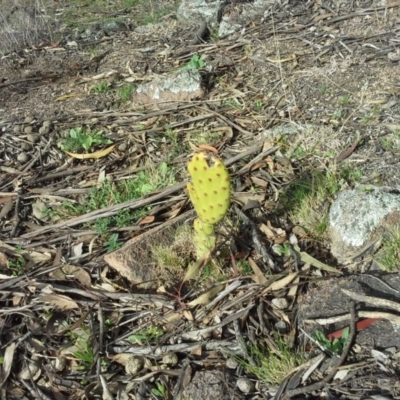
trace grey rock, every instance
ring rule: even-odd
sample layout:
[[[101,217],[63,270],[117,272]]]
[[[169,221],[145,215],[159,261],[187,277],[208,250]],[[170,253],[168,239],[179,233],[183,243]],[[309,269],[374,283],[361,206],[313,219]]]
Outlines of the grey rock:
[[[43,135],[49,133],[50,129],[49,127],[42,126],[41,128],[40,126],[39,133],[41,135]]]
[[[176,353],[166,353],[162,358],[162,363],[166,365],[170,365],[173,366],[178,364],[178,357]]]
[[[117,20],[112,20],[114,21],[107,21],[102,24],[102,28],[106,33],[110,33],[124,31],[128,29],[127,25],[126,24],[122,22]]]
[[[200,371],[196,372],[192,380],[189,384],[183,391],[183,398],[194,400],[226,400],[230,399],[227,389],[226,384],[226,380],[227,378],[222,371],[216,370],[218,371]]]
[[[44,121],[43,122],[42,127],[47,128],[51,129],[50,128],[52,123],[51,124],[51,120],[46,120]]]
[[[229,369],[236,369],[239,365],[238,361],[233,358],[228,358],[226,361],[226,367]]]
[[[199,97],[203,94],[202,81],[200,73],[197,69],[186,69],[163,78],[156,79],[150,83],[138,86],[137,90],[132,93],[132,100],[136,105],[157,104],[161,107],[170,105],[171,102],[178,101],[187,101]]]
[[[32,146],[32,145],[26,142],[21,142],[20,145],[21,150],[26,151],[27,151],[31,150]]]
[[[28,134],[32,133],[33,129],[33,127],[31,126],[26,126],[24,129],[24,133],[27,134]]]
[[[21,152],[17,157],[18,162],[23,163],[27,162],[29,158],[28,154],[25,152]]]
[[[118,150],[122,152],[123,152],[127,150],[127,145],[126,143],[122,143],[118,145]]]
[[[355,189],[341,192],[331,207],[329,217],[329,232],[331,240],[331,252],[341,263],[350,258],[365,246],[375,240],[388,229],[400,223],[400,192],[383,188],[375,188],[370,190]]]
[[[39,142],[40,139],[38,135],[37,134],[33,134],[31,133],[27,135],[27,140],[32,143],[35,143]]]
[[[31,116],[27,116],[26,118],[25,116],[24,122],[25,124],[29,124],[33,122],[34,120],[35,119]]]
[[[220,0],[182,0],[181,4],[177,11],[177,19],[183,22],[192,21],[204,21],[212,25],[217,23],[217,13],[220,6],[221,2]]]
[[[21,126],[19,125],[15,125],[13,128],[13,132],[16,134],[20,133],[21,131]]]
[[[249,379],[245,377],[242,377],[238,379],[236,384],[239,389],[242,393],[246,393],[253,392],[255,387],[254,383]]]

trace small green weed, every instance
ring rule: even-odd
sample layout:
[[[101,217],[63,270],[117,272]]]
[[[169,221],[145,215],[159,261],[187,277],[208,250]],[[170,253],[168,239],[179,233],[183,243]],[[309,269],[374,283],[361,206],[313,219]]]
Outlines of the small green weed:
[[[378,116],[380,111],[379,110],[378,106],[374,105],[371,109],[371,111],[366,115],[362,117],[361,121],[364,123],[368,123],[375,120]]]
[[[345,96],[340,97],[338,101],[338,104],[342,106],[344,106],[349,105],[351,101],[351,97],[348,95],[343,95]]]
[[[336,121],[340,121],[344,116],[344,110],[341,108],[339,108],[334,111],[331,117],[332,120]]]
[[[383,270],[391,272],[396,272],[400,271],[400,225],[397,225],[385,233],[383,237],[381,247],[378,251],[375,256],[375,260]]]
[[[335,195],[342,187],[343,183],[338,174],[334,172],[329,172],[325,174],[318,172],[314,172],[302,179],[297,181],[290,185],[289,189],[282,198],[282,203],[289,212],[290,217],[294,223],[299,224],[305,228],[312,237],[320,240],[324,238],[328,223],[328,217],[329,207]]]
[[[299,353],[295,353],[284,343],[283,339],[278,339],[277,344],[280,351],[273,352],[268,349],[257,347],[250,347],[249,350],[256,365],[251,365],[243,360],[239,360],[239,363],[247,370],[255,375],[259,379],[264,382],[271,384],[279,385],[292,370],[302,364],[305,359],[303,355]]]
[[[327,93],[329,88],[328,84],[322,83],[318,86],[318,90],[321,95],[323,95]]]
[[[223,101],[223,103],[231,108],[235,109],[240,110],[244,109],[244,105],[239,102],[236,98],[231,98]]]
[[[118,240],[119,236],[119,234],[118,233],[114,233],[109,236],[108,241],[107,240],[104,244],[105,248],[106,246],[107,252],[111,252],[116,250],[122,246],[124,244]]]
[[[237,263],[237,267],[240,272],[244,275],[248,275],[253,273],[253,270],[249,264],[246,260],[239,260]]]
[[[139,0],[124,0],[124,5],[126,8],[130,8],[135,6],[137,5]]]
[[[196,134],[191,135],[191,139],[193,143],[197,145],[204,144],[212,144],[219,140],[221,136],[217,133],[219,132],[207,131],[208,130],[201,132],[194,133]]]
[[[150,327],[143,330],[137,333],[133,334],[128,337],[128,340],[134,344],[138,344],[141,345],[144,343],[148,343],[153,341],[163,336],[164,332],[160,327],[154,326],[155,327]]]
[[[157,168],[151,168],[137,173],[136,177],[115,183],[105,180],[101,185],[90,190],[85,201],[78,204],[68,201],[62,203],[59,215],[61,217],[77,216],[112,205],[139,198],[158,189],[175,183],[175,170],[165,163],[161,163]],[[106,241],[106,245],[109,250],[119,247],[118,237],[108,234],[109,229],[114,226],[121,228],[129,225],[141,218],[145,215],[149,208],[143,208],[131,211],[127,209],[120,210],[116,216],[98,219],[93,223],[86,224],[87,228],[95,229]]]
[[[89,370],[94,362],[95,356],[92,347],[86,339],[79,337],[76,339],[75,346],[79,349],[70,353],[79,361],[80,365],[77,370]]]
[[[152,394],[158,397],[158,398],[168,400],[169,397],[168,396],[167,390],[164,385],[160,382],[156,382],[156,387],[151,389]]]
[[[313,337],[318,343],[331,353],[336,354],[341,354],[345,346],[349,336],[349,329],[348,327],[343,330],[342,335],[340,338],[336,338],[332,341],[326,338],[326,337],[322,332],[318,330],[314,332]]]
[[[102,82],[98,84],[91,89],[92,92],[98,94],[104,93],[108,92],[110,88],[108,83],[106,82]]]
[[[12,260],[8,260],[7,263],[7,267],[11,272],[13,276],[20,276],[24,275],[25,271],[24,268],[26,263],[25,260],[22,255],[23,250],[22,247],[18,246],[15,249],[15,254],[16,252],[15,258]]]
[[[105,137],[103,131],[92,130],[86,130],[82,128],[75,128],[70,130],[69,134],[69,138],[65,138],[61,143],[61,149],[65,151],[74,152],[79,152],[83,150],[88,152],[95,146],[101,145],[112,144],[113,142],[109,139]]]
[[[257,101],[256,104],[257,111],[258,109],[259,111],[263,109],[265,104],[264,103],[263,101]]]
[[[188,69],[193,69],[191,68],[198,69],[203,68],[205,67],[205,63],[201,57],[200,57],[196,54],[194,54],[191,58],[191,60],[184,66],[177,69],[176,72]]]
[[[399,131],[395,131],[381,138],[381,144],[382,148],[386,151],[399,151],[400,149],[400,133]]]
[[[168,127],[165,132],[165,136],[162,141],[164,141],[172,146],[172,147],[169,152],[169,160],[171,161],[175,159],[177,157],[190,151],[190,149],[188,143],[183,141],[180,133]]]
[[[118,92],[119,97],[122,102],[126,102],[130,100],[131,98],[132,93],[137,89],[137,86],[133,84],[129,84],[119,89]]]
[[[291,250],[290,245],[285,243],[286,244],[279,245],[277,244],[273,246],[275,251],[279,253],[280,253],[281,256],[287,256],[291,254]]]

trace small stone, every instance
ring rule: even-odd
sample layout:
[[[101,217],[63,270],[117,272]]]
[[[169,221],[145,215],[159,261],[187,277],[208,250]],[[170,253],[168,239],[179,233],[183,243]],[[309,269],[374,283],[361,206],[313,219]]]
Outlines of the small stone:
[[[27,162],[29,158],[27,153],[25,152],[21,152],[17,157],[18,162],[23,163]]]
[[[228,358],[226,361],[226,367],[229,369],[236,369],[238,367],[239,363],[233,358]]]
[[[13,132],[17,134],[21,132],[21,126],[19,125],[15,125],[13,128]]]
[[[125,370],[127,374],[131,375],[135,375],[142,370],[144,363],[144,359],[141,357],[132,356],[130,357],[129,357],[125,365]]]
[[[164,355],[162,359],[163,364],[168,365],[169,365],[173,366],[178,364],[178,358],[176,354],[177,353],[168,353]]]
[[[26,126],[24,129],[24,133],[27,134],[28,134],[32,133],[33,129],[33,127],[31,126]]]
[[[42,135],[49,133],[50,129],[49,127],[42,126],[39,130],[39,134]]]
[[[125,143],[121,143],[120,145],[119,143],[118,149],[119,151],[124,152],[127,150],[127,144]]]
[[[26,151],[32,150],[30,149],[32,148],[31,144],[30,144],[26,142],[21,142],[20,145],[21,150]]]
[[[242,393],[246,393],[253,392],[254,390],[254,383],[247,378],[246,377],[242,377],[238,379],[236,384],[239,389]]]
[[[40,139],[38,135],[36,134],[28,134],[27,136],[27,140],[32,143],[36,143],[39,142]]]
[[[272,304],[278,309],[283,310],[288,308],[288,302],[286,298],[276,298],[272,299]]]
[[[275,324],[275,328],[276,328],[278,332],[282,334],[287,333],[287,329],[288,330],[285,322],[283,321],[279,321]]]
[[[24,123],[27,124],[31,124],[34,120],[32,116],[27,116],[26,118],[25,116]]]
[[[25,365],[18,375],[18,378],[24,380],[32,380],[30,379],[36,380],[39,378],[40,374],[40,370],[38,364],[34,362],[29,362],[29,363]]]
[[[67,362],[66,363],[66,358],[62,357],[57,357],[56,359],[52,360],[52,364],[55,370],[59,372],[63,371],[66,366]]]
[[[45,120],[42,125],[43,128],[49,128],[50,130],[51,125],[51,121],[49,120]]]

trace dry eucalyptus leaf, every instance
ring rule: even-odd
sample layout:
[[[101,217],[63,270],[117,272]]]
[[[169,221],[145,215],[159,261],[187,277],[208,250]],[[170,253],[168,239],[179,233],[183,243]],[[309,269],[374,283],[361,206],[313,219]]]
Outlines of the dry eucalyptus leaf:
[[[208,259],[203,259],[201,260],[197,260],[196,262],[192,263],[188,266],[188,269],[185,276],[183,280],[185,282],[191,279],[194,279],[198,273],[200,268],[207,260]]]
[[[133,357],[137,357],[135,356],[134,356],[130,353],[118,353],[120,354],[110,355],[108,358],[124,366],[126,365],[129,360]]]
[[[50,273],[50,276],[58,280],[67,280],[67,275],[73,276],[76,280],[83,284],[84,286],[89,287],[91,286],[91,279],[89,273],[82,268],[81,267],[68,264],[66,264]]]
[[[223,289],[224,285],[218,285],[205,293],[201,295],[197,298],[189,303],[187,304],[192,307],[193,307],[197,305],[206,304],[208,304],[211,300],[214,297]]]
[[[100,378],[101,384],[103,389],[102,400],[114,400],[114,397],[109,389],[108,384],[108,383],[105,378],[101,375],[100,374]]]
[[[0,200],[0,204],[3,203],[5,203],[4,204],[0,211],[0,219],[2,219],[4,217],[12,210],[13,206],[13,198],[9,198],[3,199],[5,198],[1,199]]]
[[[8,264],[8,260],[6,256],[3,252],[0,252],[0,268],[3,269],[7,268]]]
[[[250,259],[249,257],[248,262],[249,264],[253,270],[254,274],[256,275],[251,278],[257,283],[260,284],[265,284],[267,283],[267,279],[266,278],[258,266],[251,257]]]
[[[11,370],[14,360],[14,353],[16,348],[16,344],[14,342],[7,346],[7,347],[4,353],[4,357],[2,365],[1,373],[0,378],[0,388],[2,387],[7,380]]]
[[[74,158],[81,159],[96,159],[104,157],[111,153],[115,146],[116,145],[113,145],[103,150],[94,152],[92,153],[88,153],[82,154],[65,151],[65,153]]]
[[[49,304],[57,309],[62,310],[68,310],[75,309],[79,308],[78,304],[70,298],[68,296],[55,294],[47,294],[45,295],[41,295],[40,298],[43,302],[49,303]]]
[[[80,242],[72,247],[71,252],[71,256],[72,258],[76,258],[82,256],[83,250],[83,242]]]
[[[285,277],[281,279],[274,282],[266,288],[263,292],[263,294],[267,292],[274,291],[276,291],[284,288],[293,281],[298,274],[299,273],[295,272],[289,274]]]

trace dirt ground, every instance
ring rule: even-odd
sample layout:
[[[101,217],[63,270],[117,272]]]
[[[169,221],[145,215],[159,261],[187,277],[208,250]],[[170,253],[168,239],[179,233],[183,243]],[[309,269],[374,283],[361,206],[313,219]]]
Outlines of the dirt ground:
[[[92,214],[39,217],[37,203],[58,210],[66,200],[80,205],[88,201],[88,192],[102,181],[119,182],[130,178],[148,165],[173,164],[178,190],[150,203],[144,214],[132,224],[112,228],[122,243],[173,220],[192,208],[179,184],[187,179],[185,168],[198,132],[217,132],[207,144],[214,146],[223,160],[231,160],[233,200],[254,224],[269,225],[275,233],[260,240],[276,264],[275,272],[255,243],[250,222],[232,209],[229,220],[242,220],[242,228],[233,233],[226,226],[222,235],[233,237],[232,253],[250,258],[264,274],[281,278],[295,272],[294,261],[270,252],[273,245],[287,241],[298,221],[292,221],[282,198],[293,182],[299,182],[311,171],[325,172],[345,168],[350,179],[341,181],[341,189],[354,185],[354,174],[362,184],[396,187],[400,185],[399,162],[400,153],[399,44],[400,3],[365,0],[348,2],[328,1],[271,3],[263,15],[232,36],[218,39],[213,31],[203,44],[190,45],[198,26],[177,20],[175,2],[132,2],[132,6],[116,2],[94,13],[93,3],[56,2],[52,7],[77,24],[59,27],[52,38],[4,55],[0,61],[0,262],[2,370],[0,386],[12,398],[141,398],[182,398],[185,363],[190,362],[194,372],[216,368],[227,371],[227,398],[263,399],[277,393],[283,398],[311,398],[324,392],[320,386],[297,393],[295,387],[285,387],[288,381],[270,384],[245,369],[228,370],[225,365],[228,352],[240,354],[240,350],[227,348],[241,335],[254,344],[259,336],[269,337],[269,348],[274,348],[276,324],[283,321],[296,353],[302,345],[296,326],[296,298],[306,290],[312,279],[303,270],[296,279],[271,292],[261,290],[272,282],[260,282],[236,271],[229,255],[225,264],[224,290],[236,281],[238,286],[210,308],[210,300],[190,308],[190,303],[217,283],[206,280],[182,291],[181,281],[159,286],[165,291],[146,291],[123,279],[104,262],[105,240],[89,222],[117,214],[113,198]],[[153,105],[138,108],[122,95],[129,85],[141,85],[187,64],[197,54],[206,65],[200,69],[205,90],[204,97],[163,109]],[[390,383],[381,385],[374,377],[375,368],[358,369],[349,380],[326,389],[331,398],[358,398],[375,395],[400,396],[392,378],[400,371],[380,371]],[[100,130],[117,146],[107,156],[96,159],[72,158],[59,146],[70,130],[81,127]],[[329,254],[329,243],[306,235],[299,240],[302,250],[346,273]],[[127,361],[133,355],[150,359],[139,376],[127,372]],[[289,297],[292,305],[284,312],[271,312],[271,300],[276,297]],[[256,384],[248,394],[241,393],[234,382],[243,375]],[[163,351],[151,353],[149,348],[164,349],[179,355],[176,363],[163,362]],[[114,30],[104,29],[104,19],[118,18],[123,24]],[[22,260],[22,272],[10,274],[10,261]],[[82,362],[82,340],[92,348],[89,359]],[[369,386],[361,389],[355,382],[368,374]],[[324,271],[317,279],[328,279],[336,275]],[[232,7],[238,12],[248,5],[240,2]],[[323,375],[316,374],[307,383],[321,381]],[[157,334],[140,337],[144,328]],[[277,127],[290,134],[273,133]],[[208,328],[205,337],[195,332]],[[134,344],[126,338],[138,334]]]

